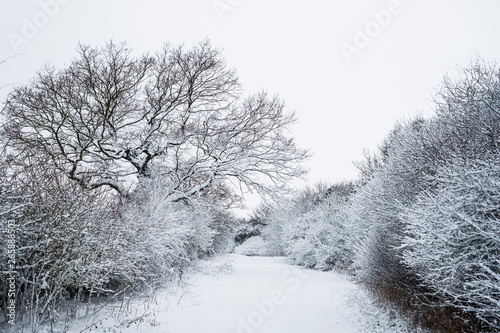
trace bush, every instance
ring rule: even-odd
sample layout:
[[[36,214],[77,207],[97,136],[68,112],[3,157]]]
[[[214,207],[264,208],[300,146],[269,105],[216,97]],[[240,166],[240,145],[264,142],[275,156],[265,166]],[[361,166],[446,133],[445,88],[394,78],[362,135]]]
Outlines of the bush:
[[[109,281],[109,273],[115,262],[113,258],[113,241],[112,237],[114,230],[108,208],[103,205],[105,195],[97,193],[91,194],[83,192],[73,184],[62,182],[55,177],[50,179],[41,177],[30,179],[37,185],[24,187],[12,186],[10,190],[10,196],[3,196],[0,205],[3,208],[15,206],[12,201],[17,202],[17,209],[6,209],[0,215],[0,224],[5,231],[8,220],[15,221],[16,246],[15,263],[17,274],[16,298],[17,322],[31,325],[34,331],[41,325],[48,322],[53,323],[61,312],[69,310],[65,305],[65,300],[87,296],[92,293],[104,293],[108,291],[105,286]],[[11,271],[7,266],[6,237],[0,240],[0,270]],[[4,314],[7,301],[6,284],[2,281],[0,289]]]
[[[355,188],[350,184],[338,184],[330,187],[320,184],[314,189],[307,189],[299,194],[288,203],[288,208],[276,209],[265,221],[269,224],[263,230],[262,234],[270,255],[285,255],[291,263],[317,269],[328,270],[335,268],[344,269],[350,265],[353,256],[352,237],[349,232],[347,216],[349,209],[349,198]]]
[[[178,203],[172,202],[165,198],[165,187],[169,185],[157,179],[143,180],[143,185],[137,189],[133,196],[123,209],[122,218],[123,228],[117,229],[117,257],[121,259],[114,268],[113,279],[123,285],[132,285],[138,288],[145,286],[152,287],[158,282],[165,279],[169,274],[176,273],[181,274],[184,268],[193,260],[206,255],[212,252],[213,241],[216,231],[211,228],[216,216],[204,205],[199,205],[193,202],[189,206],[182,202]]]
[[[247,256],[268,256],[267,245],[261,236],[255,236],[249,238],[240,245],[235,248],[234,253]]]
[[[349,231],[346,227],[348,203],[348,194],[333,193],[319,202],[308,212],[299,216],[292,222],[285,227],[283,231],[285,247],[285,252],[288,258],[292,263],[315,269],[326,270],[330,270],[334,268],[343,269],[347,268],[351,263],[353,255],[353,249],[350,243],[351,238]]]
[[[250,222],[244,222],[242,223],[236,228],[235,233],[234,239],[236,244],[239,245],[243,244],[246,240],[252,237],[261,235],[261,233],[262,225],[258,224],[257,225]]]
[[[76,183],[62,180],[55,175],[51,177],[41,171],[23,175],[24,184],[20,179],[2,177],[0,189],[0,226],[6,231],[8,221],[15,221],[17,286],[16,302],[17,314],[16,321],[36,332],[42,325],[55,323],[63,315],[72,315],[72,311],[78,302],[99,296],[109,296],[125,288],[130,291],[138,291],[144,287],[152,289],[169,278],[178,278],[192,260],[212,254],[228,246],[232,237],[230,216],[222,214],[217,207],[204,202],[200,199],[189,204],[172,202],[164,198],[165,183],[157,180],[144,181],[127,202],[118,202],[107,192],[82,190]],[[6,238],[0,239],[0,270],[9,271]],[[0,282],[0,305],[5,317],[8,301],[6,279]]]
[[[422,280],[423,285],[439,296],[438,306],[452,305],[461,309],[465,312],[473,313],[491,329],[500,330],[500,159],[496,158],[485,162],[477,162],[466,167],[454,164],[441,168],[433,178],[439,185],[436,191],[422,193],[414,204],[405,210],[403,217],[408,223],[404,248],[404,262],[416,272]]]

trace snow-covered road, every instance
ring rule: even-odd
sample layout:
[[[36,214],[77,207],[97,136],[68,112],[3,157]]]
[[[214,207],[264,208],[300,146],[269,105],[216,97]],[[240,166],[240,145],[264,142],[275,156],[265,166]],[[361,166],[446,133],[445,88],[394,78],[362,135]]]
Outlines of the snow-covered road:
[[[141,333],[352,333],[367,332],[371,333],[410,332],[403,321],[393,312],[380,308],[361,287],[344,275],[332,272],[320,272],[286,264],[286,258],[252,257],[232,254],[212,260],[202,261],[188,273],[181,286],[164,288],[152,297],[125,299],[102,310],[95,316],[85,315],[73,323],[71,332],[83,332]]]
[[[197,277],[177,306],[157,316],[158,332],[183,333],[307,333],[392,332],[407,332],[399,320],[386,311],[379,309],[360,287],[346,277],[332,272],[320,272],[289,265],[284,258],[250,257],[231,254],[230,258],[234,268],[232,272],[216,277],[209,274]]]

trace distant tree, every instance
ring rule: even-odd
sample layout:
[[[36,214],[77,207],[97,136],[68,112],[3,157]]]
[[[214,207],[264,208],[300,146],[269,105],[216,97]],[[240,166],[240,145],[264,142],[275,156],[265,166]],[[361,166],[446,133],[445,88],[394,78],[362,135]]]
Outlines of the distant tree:
[[[170,181],[166,197],[173,201],[182,200],[205,191],[222,194],[227,193],[224,187],[227,180],[263,193],[269,193],[284,186],[288,179],[305,174],[300,164],[308,155],[307,151],[299,149],[285,131],[294,121],[294,115],[285,113],[283,101],[264,92],[242,99],[241,87],[234,71],[227,68],[219,50],[214,49],[209,42],[203,42],[189,50],[167,46],[157,54],[134,57],[126,45],[111,42],[101,49],[80,45],[77,56],[66,69],[60,70],[50,67],[43,68],[30,84],[16,88],[8,97],[5,114],[7,119],[4,129],[11,148],[23,156],[35,155],[46,157],[47,166],[63,173],[86,188],[110,187],[124,197],[129,196],[139,178],[150,178],[153,172]]]
[[[326,182],[321,181],[311,186],[307,186],[296,193],[294,195],[290,200],[291,209],[298,214],[306,213],[314,208],[314,206],[326,196],[328,191],[331,187],[333,186]]]

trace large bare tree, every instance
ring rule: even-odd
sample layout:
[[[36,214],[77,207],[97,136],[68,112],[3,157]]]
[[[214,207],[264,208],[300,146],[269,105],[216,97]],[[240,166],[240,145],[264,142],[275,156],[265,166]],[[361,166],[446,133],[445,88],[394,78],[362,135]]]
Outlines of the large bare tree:
[[[45,66],[28,85],[18,87],[11,92],[6,102],[4,131],[11,147],[19,153],[47,156],[47,167],[54,167],[87,188],[110,187],[123,196],[128,196],[138,180],[150,178],[154,174],[168,179],[170,186],[166,190],[172,200],[180,200],[209,189],[229,180],[248,188],[262,192],[268,192],[281,187],[292,177],[303,175],[304,171],[300,164],[308,155],[307,151],[299,149],[288,133],[288,126],[295,121],[293,113],[285,113],[283,101],[263,93],[244,98],[235,71],[228,69],[220,52],[205,41],[188,50],[183,47],[171,47],[166,45],[160,53],[134,56],[125,44],[108,43],[104,48],[93,48],[81,45],[77,48],[78,55],[67,68],[60,70]]]

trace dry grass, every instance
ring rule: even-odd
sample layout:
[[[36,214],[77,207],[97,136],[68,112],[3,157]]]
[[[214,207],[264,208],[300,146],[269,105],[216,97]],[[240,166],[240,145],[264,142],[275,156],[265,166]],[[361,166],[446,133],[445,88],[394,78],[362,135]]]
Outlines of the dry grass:
[[[416,291],[409,293],[400,289],[385,285],[369,285],[368,288],[377,298],[381,302],[385,305],[389,305],[404,314],[409,320],[413,326],[428,330],[433,333],[478,333],[487,331],[475,317],[469,314],[465,313],[454,307],[450,306],[432,306],[424,303],[414,295],[422,293]]]

